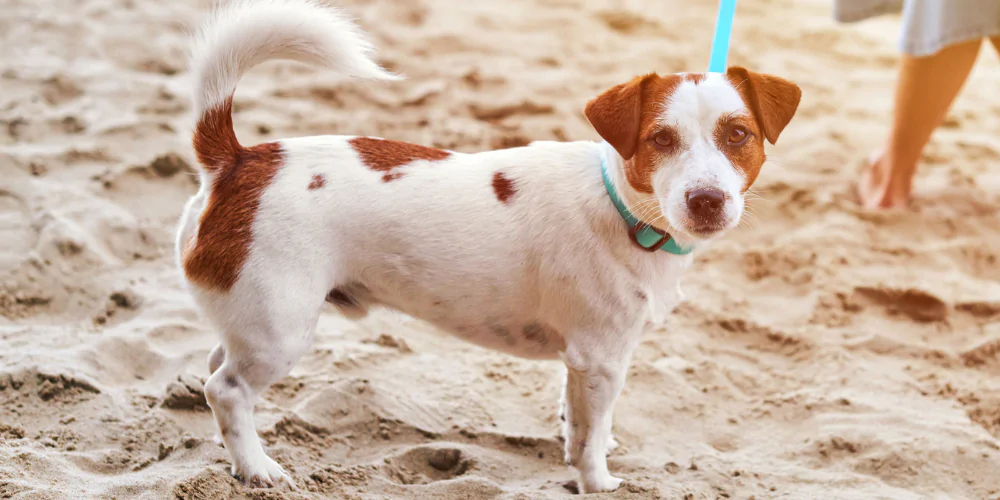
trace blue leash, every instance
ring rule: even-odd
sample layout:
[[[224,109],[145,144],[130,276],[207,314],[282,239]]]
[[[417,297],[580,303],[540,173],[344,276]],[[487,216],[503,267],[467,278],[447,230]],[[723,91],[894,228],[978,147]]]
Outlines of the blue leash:
[[[720,4],[715,32],[712,46],[708,72],[717,73],[725,73],[730,43],[732,26],[735,13],[736,4],[736,0],[720,0]]]

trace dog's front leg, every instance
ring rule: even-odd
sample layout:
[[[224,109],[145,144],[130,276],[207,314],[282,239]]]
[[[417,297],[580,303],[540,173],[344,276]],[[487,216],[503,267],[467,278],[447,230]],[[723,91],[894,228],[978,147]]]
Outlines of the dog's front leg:
[[[606,454],[610,443],[612,416],[614,405],[623,387],[630,355],[618,359],[603,358],[599,362],[586,356],[575,356],[569,350],[566,358],[567,374],[565,393],[565,450],[567,463],[577,469],[580,474],[579,488],[582,493],[613,491],[619,487],[623,480],[611,476],[608,470]]]
[[[559,403],[558,417],[563,426],[563,432],[562,437],[565,442],[566,436],[565,431],[567,426],[565,425],[566,419],[566,406],[567,408],[566,392],[568,373],[563,379]],[[618,448],[620,445],[612,431],[608,439],[607,453],[609,454]],[[613,421],[611,426],[613,429]]]

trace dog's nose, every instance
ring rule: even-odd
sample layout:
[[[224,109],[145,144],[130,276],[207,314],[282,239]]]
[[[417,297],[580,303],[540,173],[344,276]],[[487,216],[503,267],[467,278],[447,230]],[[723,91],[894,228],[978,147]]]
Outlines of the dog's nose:
[[[725,193],[718,189],[710,188],[701,188],[690,191],[687,195],[687,204],[690,214],[694,217],[701,220],[710,220],[718,218],[721,214],[725,203]]]

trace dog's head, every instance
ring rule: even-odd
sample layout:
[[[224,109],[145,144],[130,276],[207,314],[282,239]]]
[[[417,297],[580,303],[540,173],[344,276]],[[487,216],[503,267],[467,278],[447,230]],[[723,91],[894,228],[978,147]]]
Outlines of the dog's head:
[[[649,74],[611,88],[588,102],[585,114],[596,130],[622,157],[625,180],[636,195],[649,203],[639,203],[635,214],[646,221],[679,233],[692,241],[704,240],[736,226],[744,210],[744,195],[756,178],[765,159],[764,140],[774,143],[797,109],[802,91],[794,84],[779,77],[757,73],[738,67],[730,67],[726,74],[680,74],[665,76]]]

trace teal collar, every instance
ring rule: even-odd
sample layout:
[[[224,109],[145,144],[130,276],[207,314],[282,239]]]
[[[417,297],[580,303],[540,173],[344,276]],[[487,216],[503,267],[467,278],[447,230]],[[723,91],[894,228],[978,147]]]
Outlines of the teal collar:
[[[638,220],[627,208],[618,194],[611,181],[606,160],[602,157],[601,167],[605,186],[610,197],[618,212],[628,225],[630,239],[642,249],[652,252],[660,250],[677,255],[687,255],[694,249],[680,246],[669,234],[662,232],[646,223]]]

